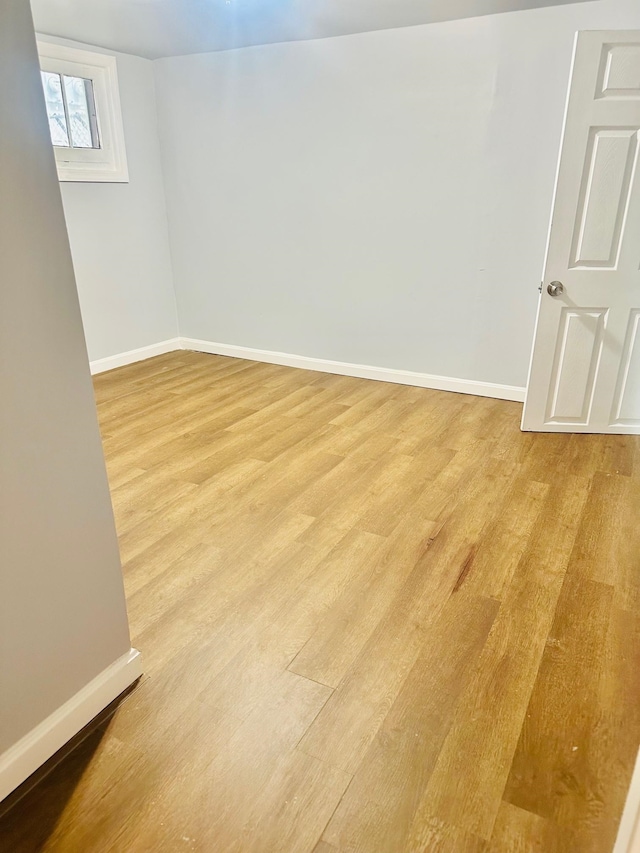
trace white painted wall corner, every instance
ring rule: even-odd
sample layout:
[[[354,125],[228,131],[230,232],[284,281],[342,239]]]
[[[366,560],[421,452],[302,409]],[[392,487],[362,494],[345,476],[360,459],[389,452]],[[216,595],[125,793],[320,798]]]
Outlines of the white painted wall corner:
[[[183,349],[182,339],[177,337],[147,346],[128,351],[104,358],[96,360],[90,362],[90,366],[92,375],[99,374],[120,367],[160,355],[177,350]]]

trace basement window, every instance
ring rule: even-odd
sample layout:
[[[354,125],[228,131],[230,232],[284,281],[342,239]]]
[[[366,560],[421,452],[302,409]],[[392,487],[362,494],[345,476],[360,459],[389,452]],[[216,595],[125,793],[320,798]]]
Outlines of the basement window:
[[[39,40],[38,45],[42,80],[50,132],[60,181],[113,182],[128,182],[128,173],[115,57]]]

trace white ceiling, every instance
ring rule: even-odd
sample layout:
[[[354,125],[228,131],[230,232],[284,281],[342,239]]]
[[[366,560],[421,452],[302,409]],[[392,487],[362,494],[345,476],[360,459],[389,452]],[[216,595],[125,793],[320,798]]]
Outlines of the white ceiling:
[[[326,37],[414,25],[494,13],[585,1],[581,0],[31,0],[36,31],[155,59],[165,56],[214,51],[259,44]]]

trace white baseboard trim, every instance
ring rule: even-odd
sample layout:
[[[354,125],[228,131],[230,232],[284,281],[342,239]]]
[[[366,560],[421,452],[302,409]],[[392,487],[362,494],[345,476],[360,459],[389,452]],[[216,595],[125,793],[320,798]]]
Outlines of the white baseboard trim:
[[[341,362],[212,342],[189,338],[181,338],[182,349],[191,350],[323,372],[400,384],[521,402],[524,401],[526,388],[521,387],[474,381],[415,372]]]
[[[131,649],[102,672],[36,727],[0,756],[0,802],[4,799],[115,699],[142,674],[141,656],[137,650]]]
[[[182,349],[181,338],[177,337],[172,339],[166,340],[161,342],[90,362],[91,374],[96,375],[113,369],[177,350]]]
[[[386,382],[520,402],[524,402],[526,389],[522,387],[462,379],[396,369],[349,363],[265,350],[182,337],[178,337],[152,345],[91,362],[91,374],[95,375],[113,369],[177,350],[190,350],[322,372]]]

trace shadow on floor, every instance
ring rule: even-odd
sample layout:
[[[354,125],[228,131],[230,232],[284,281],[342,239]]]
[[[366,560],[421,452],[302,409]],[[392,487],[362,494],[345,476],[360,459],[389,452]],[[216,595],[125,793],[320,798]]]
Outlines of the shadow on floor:
[[[0,805],[0,853],[37,853],[48,849],[47,843],[60,819],[68,808],[74,792],[108,730],[112,717],[123,700],[135,689],[135,684],[117,699],[7,798]]]

